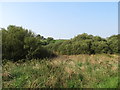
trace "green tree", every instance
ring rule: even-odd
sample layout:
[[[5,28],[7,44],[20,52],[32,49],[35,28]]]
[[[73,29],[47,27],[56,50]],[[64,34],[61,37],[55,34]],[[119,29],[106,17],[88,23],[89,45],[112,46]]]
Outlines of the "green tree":
[[[108,42],[102,41],[96,41],[94,42],[93,42],[91,47],[92,49],[92,51],[93,49],[95,53],[108,53],[109,51],[109,47],[107,43]]]
[[[16,27],[11,25],[6,29],[8,30],[3,29],[5,30],[2,30],[2,36],[3,40],[2,38],[2,43],[3,53],[2,51],[3,55],[3,58],[10,59],[15,59],[13,60],[24,58],[25,56],[23,50],[24,52],[23,44],[24,44],[23,40],[26,34],[24,31],[25,30],[21,27]]]
[[[51,37],[48,37],[47,40],[48,44],[51,43],[55,42],[53,41],[55,40]]]
[[[42,47],[41,43],[42,43],[40,39],[36,38],[36,36],[32,31],[25,29],[21,27],[13,26],[15,25],[11,25],[7,27],[7,30],[3,29],[1,30],[2,32],[2,46],[3,50],[2,48],[3,53],[2,55],[3,59],[7,59],[15,61],[17,61],[17,60],[26,58],[28,59],[37,58],[41,58],[49,56],[53,53],[46,50],[46,49]]]
[[[109,45],[111,52],[109,53],[118,53],[120,51],[118,43],[119,38],[118,40],[118,35],[113,35],[107,39],[107,41]]]

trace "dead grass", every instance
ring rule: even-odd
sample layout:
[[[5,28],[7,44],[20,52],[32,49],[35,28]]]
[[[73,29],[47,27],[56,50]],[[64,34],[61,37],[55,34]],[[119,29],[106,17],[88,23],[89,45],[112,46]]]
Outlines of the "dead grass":
[[[21,64],[17,63],[7,62],[3,67],[3,86],[4,88],[17,87],[22,87],[35,88],[35,87],[39,88],[44,87],[63,87],[70,88],[74,87],[81,88],[106,88],[111,87],[115,88],[117,87],[115,81],[118,76],[117,77],[118,71],[118,55],[69,55],[71,56],[66,55],[62,55],[50,60],[41,60],[43,61],[36,60],[28,61]],[[112,87],[110,82],[114,83]]]

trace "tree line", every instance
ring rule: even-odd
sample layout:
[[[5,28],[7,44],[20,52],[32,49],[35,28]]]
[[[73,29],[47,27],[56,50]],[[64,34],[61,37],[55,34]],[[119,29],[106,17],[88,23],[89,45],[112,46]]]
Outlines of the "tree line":
[[[116,54],[120,52],[120,50],[118,46],[119,46],[118,43],[119,39],[118,38],[119,35],[113,35],[105,39],[106,38],[102,38],[99,36],[88,35],[87,33],[83,33],[83,34],[78,35],[75,37],[69,40],[67,40],[63,42],[55,42],[57,43],[47,45],[47,48],[52,50],[52,51],[60,53],[58,54],[70,55],[85,54],[100,54],[104,53],[109,54]]]
[[[42,36],[38,34],[37,35],[30,30],[19,27],[14,25],[10,25],[6,28],[8,29],[2,28],[1,27],[2,37],[2,58],[5,59],[16,61],[22,59],[36,59],[52,57],[56,56],[56,54],[69,55],[86,54],[99,54],[104,53],[111,54],[115,54],[120,52],[120,49],[117,47],[119,46],[118,44],[120,35],[113,35],[107,38],[102,38],[99,36],[87,35],[89,34],[85,33],[78,35],[73,38],[69,40],[55,40],[51,37],[45,38]]]

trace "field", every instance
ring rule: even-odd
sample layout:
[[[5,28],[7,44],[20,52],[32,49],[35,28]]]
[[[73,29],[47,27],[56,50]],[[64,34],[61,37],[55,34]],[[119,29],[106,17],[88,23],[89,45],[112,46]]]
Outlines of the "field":
[[[117,88],[118,86],[118,55],[96,54],[98,55],[87,55],[83,54],[81,55],[61,55],[55,58],[49,59],[35,60],[31,60],[14,62],[9,61],[3,64],[3,76],[2,74],[3,80],[3,88]]]

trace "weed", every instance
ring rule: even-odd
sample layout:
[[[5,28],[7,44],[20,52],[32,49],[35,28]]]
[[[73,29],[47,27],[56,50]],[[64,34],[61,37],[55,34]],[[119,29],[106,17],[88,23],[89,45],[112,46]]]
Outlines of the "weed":
[[[113,55],[96,55],[92,56],[88,55],[76,55],[66,56],[62,55],[64,56],[57,57],[53,59],[49,60],[48,59],[38,60],[32,59],[34,60],[24,60],[26,61],[21,63],[17,62],[9,62],[4,63],[3,68],[3,76],[2,74],[3,80],[3,88],[115,88],[119,87],[118,84],[118,70],[118,57],[116,54],[113,58]]]

